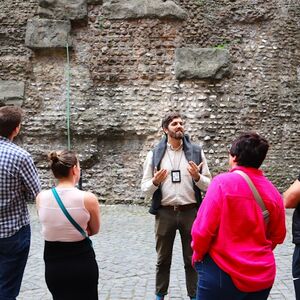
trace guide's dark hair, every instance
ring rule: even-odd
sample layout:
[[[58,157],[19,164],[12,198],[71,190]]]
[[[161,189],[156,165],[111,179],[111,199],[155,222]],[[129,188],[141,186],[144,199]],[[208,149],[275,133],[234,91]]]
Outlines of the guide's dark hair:
[[[233,142],[229,152],[231,156],[236,156],[236,161],[238,165],[248,167],[259,168],[263,162],[267,154],[269,148],[269,144],[267,140],[258,134],[254,132],[247,132],[242,134]]]
[[[172,112],[168,113],[164,116],[162,120],[162,124],[161,124],[163,129],[167,129],[169,124],[174,120],[172,119],[178,118],[182,118],[180,114],[181,113],[175,112]]]

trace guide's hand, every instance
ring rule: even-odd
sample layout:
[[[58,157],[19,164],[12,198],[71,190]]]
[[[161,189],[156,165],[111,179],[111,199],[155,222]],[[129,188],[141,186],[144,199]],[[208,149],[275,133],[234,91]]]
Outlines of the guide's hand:
[[[155,186],[159,186],[166,178],[168,175],[168,171],[165,169],[160,169],[158,172],[156,167],[155,166],[154,172],[154,176],[152,180],[152,181]]]
[[[202,171],[203,162],[202,162],[198,165],[194,162],[193,161],[189,161],[188,164],[188,168],[187,166],[188,171],[195,182],[199,181],[200,177],[201,169]]]

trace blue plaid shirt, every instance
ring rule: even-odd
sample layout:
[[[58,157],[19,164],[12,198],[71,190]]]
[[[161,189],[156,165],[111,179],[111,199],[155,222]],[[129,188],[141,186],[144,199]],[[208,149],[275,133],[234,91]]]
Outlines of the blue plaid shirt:
[[[29,214],[26,202],[34,200],[36,195],[41,189],[40,183],[37,172],[30,154],[26,151],[13,143],[8,139],[0,136],[0,238],[3,238],[11,236],[24,226],[29,224]]]

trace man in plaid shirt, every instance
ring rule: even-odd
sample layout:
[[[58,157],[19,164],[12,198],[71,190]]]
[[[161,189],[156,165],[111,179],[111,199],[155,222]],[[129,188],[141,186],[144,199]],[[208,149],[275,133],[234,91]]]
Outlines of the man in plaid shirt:
[[[18,135],[21,126],[22,112],[21,108],[10,106],[5,106],[0,108],[0,300],[13,300],[18,296],[26,263],[28,256],[30,244],[30,234],[29,215],[26,201],[33,201],[40,190],[40,183],[37,172],[32,159],[28,152],[19,147],[12,142],[14,138]]]

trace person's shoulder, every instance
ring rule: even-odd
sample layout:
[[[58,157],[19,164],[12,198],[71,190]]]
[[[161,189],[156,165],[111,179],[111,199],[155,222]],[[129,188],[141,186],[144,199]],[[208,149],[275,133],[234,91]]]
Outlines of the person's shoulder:
[[[94,202],[97,201],[98,203],[98,199],[97,196],[93,193],[89,191],[85,191],[83,192],[84,194],[84,201],[90,202]]]
[[[153,157],[154,149],[153,149],[149,151],[148,152],[146,157],[149,159]]]
[[[201,147],[200,143],[193,141],[191,141],[190,137],[187,135],[184,136],[184,141],[185,143],[190,145],[194,150],[195,152],[195,150],[198,151],[202,151],[202,145]]]
[[[38,193],[36,197],[36,201],[39,202],[40,200],[46,198],[44,197],[49,197],[50,193],[51,193],[51,189],[46,189],[48,190],[42,190]]]
[[[165,149],[166,145],[166,140],[164,137],[152,147],[153,148],[149,150],[147,154],[147,159],[151,159],[155,154],[162,151],[162,149]]]
[[[2,151],[2,153],[6,153],[6,155],[7,155],[14,158],[16,161],[20,161],[24,160],[31,159],[31,155],[25,149],[18,145],[14,143],[7,143]]]
[[[84,193],[84,205],[86,209],[90,212],[92,211],[99,210],[99,202],[97,197],[94,193],[87,191],[85,192]]]
[[[224,172],[219,174],[215,176],[214,176],[212,180],[215,182],[220,182],[218,183],[227,182],[233,180],[233,178],[238,174],[234,174],[233,172]]]
[[[282,196],[280,192],[276,186],[270,179],[265,176],[263,176],[263,177],[265,188],[268,192],[268,193],[272,193],[272,197],[274,198],[277,197],[277,199],[281,199],[282,197]]]
[[[51,193],[53,191],[50,189],[43,189],[45,190],[41,190],[38,195],[47,194]]]
[[[31,157],[31,156],[28,151],[25,150],[25,149],[18,145],[13,143],[11,143],[9,148],[10,150],[11,151],[17,155],[24,157]]]
[[[201,149],[200,150],[202,149],[201,145],[195,142],[191,142],[192,147],[193,147],[197,149]]]

